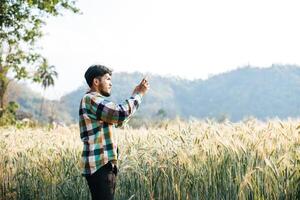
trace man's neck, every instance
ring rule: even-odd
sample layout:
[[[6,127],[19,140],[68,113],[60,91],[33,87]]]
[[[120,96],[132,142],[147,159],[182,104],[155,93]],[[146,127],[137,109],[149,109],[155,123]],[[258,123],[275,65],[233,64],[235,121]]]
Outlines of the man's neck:
[[[100,91],[94,88],[92,88],[88,91],[91,92],[95,92],[100,93]]]
[[[90,93],[94,92],[99,94],[104,97],[105,97],[105,96],[101,94],[101,92],[95,89],[91,89],[86,93]]]

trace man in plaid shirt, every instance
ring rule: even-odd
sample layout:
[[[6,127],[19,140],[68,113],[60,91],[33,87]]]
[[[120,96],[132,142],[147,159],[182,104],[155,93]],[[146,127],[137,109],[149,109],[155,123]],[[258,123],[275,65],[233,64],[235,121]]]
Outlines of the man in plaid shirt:
[[[86,178],[92,195],[92,199],[114,199],[117,170],[117,160],[118,156],[116,140],[114,138],[113,125],[119,125],[135,113],[141,102],[142,98],[149,88],[148,81],[144,78],[139,85],[135,87],[131,97],[127,99],[121,104],[116,104],[104,98],[110,96],[112,85],[111,81],[112,71],[105,66],[95,65],[88,68],[85,74],[86,81],[91,90],[84,95],[81,101],[79,111],[79,122],[81,139],[83,143],[82,162],[83,174]]]

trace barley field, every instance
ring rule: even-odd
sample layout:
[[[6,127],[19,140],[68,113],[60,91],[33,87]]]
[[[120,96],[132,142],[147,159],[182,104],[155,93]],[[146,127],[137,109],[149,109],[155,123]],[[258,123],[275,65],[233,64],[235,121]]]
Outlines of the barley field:
[[[125,128],[116,130],[120,151],[120,171],[117,184],[116,199],[134,199],[147,200],[160,199],[169,200],[244,199],[277,199],[281,200],[300,199],[300,121],[294,120],[281,121],[273,120],[262,122],[252,119],[240,123],[205,121],[180,122],[180,120],[161,122],[153,127],[142,127],[138,129]],[[6,127],[0,128],[0,199],[51,199],[56,200],[77,199],[90,199],[89,192],[85,179],[81,176],[79,165],[82,146],[77,125],[67,127],[59,127],[51,129],[43,128],[24,128]]]

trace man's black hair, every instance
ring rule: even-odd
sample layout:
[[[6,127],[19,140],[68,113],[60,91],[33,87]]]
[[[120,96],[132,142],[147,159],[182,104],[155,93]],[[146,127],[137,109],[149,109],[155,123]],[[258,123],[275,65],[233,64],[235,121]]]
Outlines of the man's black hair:
[[[91,88],[93,83],[93,79],[97,77],[101,77],[106,74],[112,75],[112,70],[105,66],[101,65],[93,65],[89,67],[85,73],[85,77],[86,81],[90,88]]]

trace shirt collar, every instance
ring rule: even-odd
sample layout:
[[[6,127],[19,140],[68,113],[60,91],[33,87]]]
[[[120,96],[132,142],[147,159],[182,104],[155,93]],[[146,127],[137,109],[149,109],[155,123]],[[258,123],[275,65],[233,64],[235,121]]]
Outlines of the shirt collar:
[[[105,97],[98,92],[94,91],[93,91],[89,91],[85,94],[90,94],[101,97]]]

